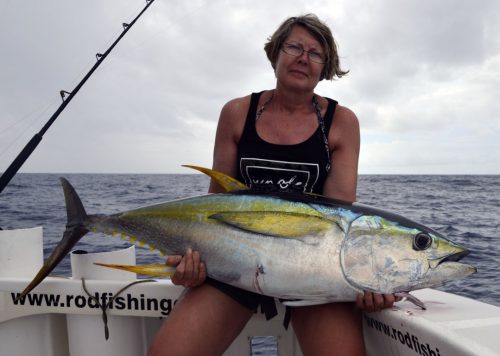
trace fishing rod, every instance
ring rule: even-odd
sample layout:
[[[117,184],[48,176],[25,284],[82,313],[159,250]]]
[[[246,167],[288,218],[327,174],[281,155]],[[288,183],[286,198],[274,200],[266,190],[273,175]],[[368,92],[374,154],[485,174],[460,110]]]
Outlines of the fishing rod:
[[[69,103],[104,60],[113,49],[128,31],[155,0],[146,0],[146,5],[138,15],[129,23],[122,23],[123,30],[116,40],[113,43],[104,53],[97,53],[96,56],[97,61],[94,65],[84,77],[71,92],[69,92],[61,89],[60,94],[63,102],[38,133],[36,133],[14,160],[0,178],[0,193],[1,193],[38,145],[41,141],[45,133],[55,121]]]

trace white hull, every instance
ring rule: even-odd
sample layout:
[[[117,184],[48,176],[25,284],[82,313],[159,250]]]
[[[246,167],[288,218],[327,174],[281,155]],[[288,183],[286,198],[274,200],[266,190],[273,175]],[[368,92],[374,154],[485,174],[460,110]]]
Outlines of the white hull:
[[[108,355],[132,356],[145,354],[154,334],[170,312],[182,290],[166,280],[138,284],[130,287],[119,296],[108,311],[109,319],[109,339],[105,340],[102,312],[84,291],[80,277],[85,277],[87,290],[104,303],[136,277],[128,272],[110,271],[104,272],[102,268],[96,269],[91,262],[97,260],[114,263],[129,263],[130,255],[136,254],[133,248],[118,252],[72,256],[73,279],[50,277],[43,282],[22,302],[13,302],[16,294],[23,290],[41,264],[41,229],[14,231],[0,231],[0,242],[4,248],[0,254],[0,347],[0,356],[35,355],[43,356],[78,355]],[[454,355],[500,355],[500,311],[498,307],[439,291],[428,289],[413,293],[425,303],[428,309],[424,311],[407,302],[401,302],[392,310],[364,315],[364,331],[368,355],[422,355],[435,356]],[[301,353],[291,328],[287,332],[282,326],[284,310],[281,306],[279,316],[268,322],[260,315],[255,315],[225,355],[250,355],[252,337],[267,335],[276,337],[279,355],[299,356]],[[18,251],[14,245],[18,245],[22,254]]]

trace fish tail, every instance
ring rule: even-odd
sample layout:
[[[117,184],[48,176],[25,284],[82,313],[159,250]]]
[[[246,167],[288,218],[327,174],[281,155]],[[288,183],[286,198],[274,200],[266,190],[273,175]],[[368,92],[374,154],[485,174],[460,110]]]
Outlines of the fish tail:
[[[64,193],[67,213],[67,222],[63,237],[47,259],[35,277],[19,296],[18,300],[24,297],[47,277],[50,273],[70,251],[79,240],[90,231],[85,226],[85,221],[88,217],[81,201],[75,190],[67,180],[63,178],[60,178]]]
[[[67,226],[79,225],[83,225],[83,223],[87,217],[87,214],[83,205],[80,198],[76,192],[73,186],[65,178],[61,177],[60,179],[64,194],[66,206],[67,218]]]

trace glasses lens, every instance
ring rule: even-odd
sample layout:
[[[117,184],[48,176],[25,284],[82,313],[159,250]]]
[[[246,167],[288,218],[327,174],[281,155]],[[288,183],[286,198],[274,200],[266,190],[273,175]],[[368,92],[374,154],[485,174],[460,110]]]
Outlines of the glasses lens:
[[[325,63],[324,59],[322,55],[316,52],[309,52],[309,57],[311,61],[313,61],[317,63]]]
[[[284,43],[283,49],[286,53],[295,56],[299,56],[303,53],[303,49],[297,45],[286,43],[285,45]]]
[[[311,61],[322,64],[326,62],[325,61],[322,54],[319,53],[314,51],[309,51],[304,50],[301,46],[294,44],[290,43],[286,43],[282,47],[284,52],[290,55],[296,56],[300,56],[302,55],[304,51],[307,52],[309,57]]]

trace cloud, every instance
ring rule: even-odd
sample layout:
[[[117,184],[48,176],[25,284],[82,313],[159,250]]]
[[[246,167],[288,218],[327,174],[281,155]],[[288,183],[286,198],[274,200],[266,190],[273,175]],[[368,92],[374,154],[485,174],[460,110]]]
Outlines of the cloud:
[[[334,98],[355,111],[360,120],[363,140],[360,167],[361,173],[500,173],[500,166],[493,163],[500,153],[496,139],[500,133],[499,103],[500,51],[499,24],[495,17],[500,8],[496,1],[482,1],[480,5],[464,0],[404,2],[392,0],[374,2],[321,0],[285,2],[227,0],[184,2],[155,2],[96,72],[50,130],[33,156],[24,167],[24,171],[59,172],[184,172],[179,164],[190,163],[210,166],[214,135],[220,108],[231,98],[274,87],[275,77],[263,51],[265,40],[287,16],[315,12],[331,26],[338,43],[343,67],[351,70],[349,75],[337,81],[319,83],[318,93]],[[0,170],[4,168],[61,102],[59,90],[71,90],[95,61],[95,53],[104,51],[122,30],[120,23],[130,21],[146,3],[138,0],[72,2],[53,0],[42,4],[35,1],[4,2],[0,10],[0,41],[3,45],[0,78]]]

